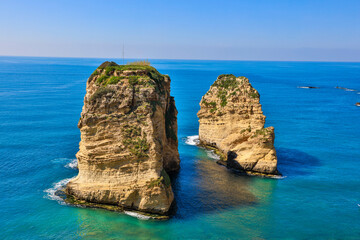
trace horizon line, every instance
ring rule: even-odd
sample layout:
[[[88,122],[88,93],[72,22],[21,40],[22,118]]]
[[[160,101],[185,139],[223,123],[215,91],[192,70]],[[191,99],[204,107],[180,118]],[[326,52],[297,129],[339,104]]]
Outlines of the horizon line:
[[[199,61],[233,61],[254,62],[315,62],[336,63],[360,63],[360,59],[359,61],[354,61],[348,60],[350,61],[326,60],[263,60],[259,59],[255,60],[227,59],[211,59],[191,58],[187,59],[183,58],[136,58],[130,57],[132,58],[126,58],[124,59],[145,60],[168,60]],[[54,56],[41,56],[19,55],[0,55],[0,57],[13,57],[34,58],[63,58],[84,59],[117,59],[121,60],[123,58],[121,57],[78,57],[70,56],[72,57]]]

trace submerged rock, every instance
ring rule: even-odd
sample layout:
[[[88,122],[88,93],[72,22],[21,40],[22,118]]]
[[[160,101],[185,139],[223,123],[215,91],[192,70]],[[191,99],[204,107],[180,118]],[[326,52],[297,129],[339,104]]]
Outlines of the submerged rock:
[[[87,81],[86,93],[80,120],[78,126],[81,132],[80,150],[77,154],[79,175],[67,184],[65,191],[75,202],[84,202],[118,206],[122,209],[132,209],[145,212],[164,214],[168,212],[174,198],[168,173],[179,170],[179,159],[177,133],[177,113],[174,98],[170,96],[170,78],[166,75],[162,75],[154,67],[143,65],[118,65],[113,62],[106,62],[97,68]]]
[[[311,86],[300,86],[297,88],[310,89],[319,89],[319,87]]]
[[[274,128],[270,127],[264,128],[265,120],[261,107],[259,93],[252,87],[247,78],[243,77],[236,77],[233,75],[220,75],[203,97],[200,103],[201,108],[198,114],[200,126],[199,127],[199,135],[200,143],[205,146],[213,149],[222,157],[218,164],[223,164],[230,168],[238,169],[248,174],[263,175],[279,175],[277,168],[277,158],[274,146]]]
[[[356,91],[358,90],[346,88],[345,87],[341,87],[337,86],[337,87],[334,88],[341,89],[347,91]]]

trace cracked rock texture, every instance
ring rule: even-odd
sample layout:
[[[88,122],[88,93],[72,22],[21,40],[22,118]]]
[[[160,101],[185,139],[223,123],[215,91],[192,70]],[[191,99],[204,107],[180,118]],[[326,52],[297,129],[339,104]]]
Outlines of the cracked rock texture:
[[[69,182],[65,190],[67,194],[79,199],[89,202],[121,206],[125,209],[133,209],[145,212],[163,214],[167,213],[172,203],[174,198],[168,173],[179,170],[179,159],[177,133],[177,113],[174,98],[170,96],[170,78],[166,75],[162,75],[153,67],[146,65],[118,65],[113,62],[105,62],[97,68],[87,81],[86,93],[80,120],[78,126],[81,132],[81,140],[77,154],[79,174]]]
[[[274,146],[274,128],[270,127],[264,128],[265,120],[261,107],[259,93],[252,87],[247,78],[243,77],[236,77],[233,75],[220,75],[203,97],[200,103],[201,108],[197,115],[199,118],[199,137],[201,144],[210,147],[215,148],[217,153],[223,158],[218,162],[228,167],[241,170],[249,174],[262,175],[278,175],[277,166],[277,158]]]

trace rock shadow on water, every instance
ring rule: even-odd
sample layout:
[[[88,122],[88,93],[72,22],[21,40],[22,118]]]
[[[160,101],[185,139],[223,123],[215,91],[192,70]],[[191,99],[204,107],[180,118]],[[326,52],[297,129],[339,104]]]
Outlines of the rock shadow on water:
[[[317,158],[304,152],[295,149],[281,148],[277,148],[278,168],[281,173],[285,176],[290,177],[288,176],[301,175],[311,175],[315,168],[320,166],[320,160]]]
[[[244,206],[249,206],[257,204],[257,198],[250,190],[250,185],[254,178],[247,176],[241,176],[224,167],[218,165],[215,160],[208,157],[200,156],[195,159],[187,156],[186,159],[182,159],[182,169],[179,174],[171,176],[172,185],[175,196],[176,202],[172,211],[173,217],[182,219],[190,217],[194,217],[200,214],[218,213],[228,209]],[[199,151],[205,152],[202,148]],[[192,164],[189,164],[191,160]]]

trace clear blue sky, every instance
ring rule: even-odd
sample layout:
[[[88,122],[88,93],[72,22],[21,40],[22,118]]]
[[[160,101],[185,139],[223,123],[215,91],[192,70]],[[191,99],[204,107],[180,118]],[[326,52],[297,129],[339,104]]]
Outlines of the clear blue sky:
[[[221,1],[201,0],[183,1],[159,0],[144,1],[130,0],[125,1],[59,0],[30,1],[12,0],[0,0],[0,55],[35,56],[80,57],[122,57],[122,44],[125,43],[125,57],[132,58],[199,59],[267,60],[343,61],[360,61],[360,0],[246,0]]]

